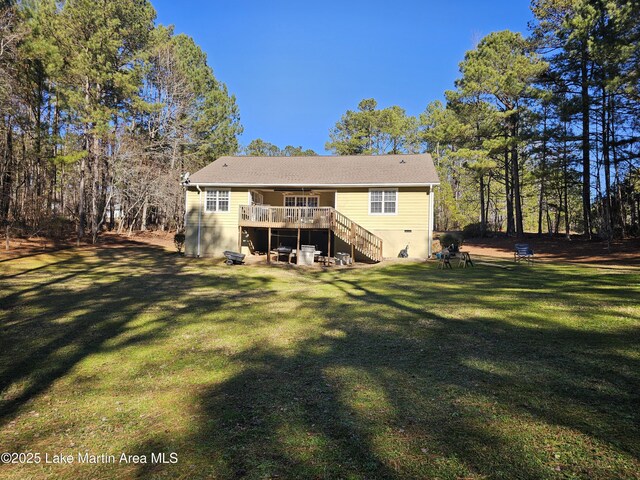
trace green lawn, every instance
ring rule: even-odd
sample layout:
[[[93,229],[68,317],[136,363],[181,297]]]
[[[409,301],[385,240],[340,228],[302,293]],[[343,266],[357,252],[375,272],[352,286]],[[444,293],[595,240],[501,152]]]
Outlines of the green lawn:
[[[351,270],[310,271],[277,267],[225,267],[208,260],[187,259],[151,246],[63,251],[10,260],[0,258],[0,451],[58,454],[125,454],[178,453],[178,464],[142,464],[0,465],[0,478],[285,478],[505,478],[640,478],[640,269],[539,264],[506,270],[484,266],[440,272],[435,264],[401,263]]]

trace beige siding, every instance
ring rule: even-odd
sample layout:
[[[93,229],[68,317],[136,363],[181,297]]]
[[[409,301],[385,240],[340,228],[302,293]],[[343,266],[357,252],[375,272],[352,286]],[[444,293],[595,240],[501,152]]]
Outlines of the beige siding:
[[[426,257],[428,252],[428,233],[429,191],[427,186],[419,188],[398,188],[397,201],[397,212],[393,215],[369,214],[369,188],[338,189],[336,209],[349,218],[383,239],[383,257],[396,257],[405,246],[409,244],[409,256],[414,257]]]
[[[337,196],[337,210],[369,230],[376,230],[419,229],[428,230],[428,210],[429,202],[428,187],[422,188],[399,188],[397,196],[397,211],[395,215],[369,214],[369,188],[339,190]]]
[[[262,191],[258,190],[263,196],[263,203],[266,205],[275,206],[279,206],[283,205],[283,196],[282,192],[276,192]]]
[[[236,251],[238,247],[238,228],[239,206],[249,204],[248,189],[234,188],[230,190],[230,205],[229,212],[206,212],[202,210],[200,221],[200,256],[220,256],[224,250]],[[204,204],[204,187],[201,195],[195,188],[187,190],[186,201],[186,232],[185,253],[190,256],[197,256],[198,232],[198,221],[200,206]]]
[[[319,193],[320,197],[320,206],[330,206],[334,207],[335,192],[321,192]]]
[[[203,226],[238,227],[239,206],[249,204],[248,190],[235,188],[230,190],[230,205],[229,212],[205,212],[203,208],[201,221]],[[186,203],[187,219],[187,225],[197,223],[198,219],[198,212],[201,201],[204,206],[204,187],[202,195],[195,189],[188,190]]]
[[[425,230],[412,230],[410,233],[403,230],[373,230],[374,233],[382,239],[383,245],[383,257],[388,258],[393,258],[397,257],[401,250],[408,246],[408,255],[412,258],[427,258],[428,254],[428,232]]]

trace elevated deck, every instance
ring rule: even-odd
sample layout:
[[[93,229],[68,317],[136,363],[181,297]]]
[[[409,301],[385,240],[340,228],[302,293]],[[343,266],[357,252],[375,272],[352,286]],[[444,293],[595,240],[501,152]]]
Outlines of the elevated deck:
[[[248,227],[288,229],[327,229],[334,233],[337,237],[351,245],[352,251],[356,250],[374,262],[382,261],[382,239],[351,220],[332,207],[276,207],[261,205],[241,205],[239,211],[239,227]]]

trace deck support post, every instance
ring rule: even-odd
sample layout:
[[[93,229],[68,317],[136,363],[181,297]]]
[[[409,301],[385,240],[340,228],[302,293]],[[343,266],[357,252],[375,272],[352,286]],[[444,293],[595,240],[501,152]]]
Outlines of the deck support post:
[[[330,256],[331,248],[331,228],[329,228],[328,231],[328,240],[327,257],[327,266],[330,266],[331,264],[331,254]]]
[[[271,231],[271,227],[269,227],[268,230],[268,241],[267,260],[267,264],[270,264],[271,262],[271,257],[270,259],[271,251],[271,236],[272,232]]]
[[[239,226],[238,241],[238,253],[242,253],[242,226]]]
[[[300,265],[300,242],[301,230],[300,226],[298,226],[297,233],[297,240],[296,259],[296,264]]]
[[[351,259],[352,263],[355,263],[355,244],[356,240],[355,223],[351,223],[351,236],[350,234],[351,241]]]
[[[427,248],[428,258],[432,258],[432,250],[433,238],[434,222],[435,218],[434,213],[434,185],[429,185],[429,191],[428,220],[428,243]]]

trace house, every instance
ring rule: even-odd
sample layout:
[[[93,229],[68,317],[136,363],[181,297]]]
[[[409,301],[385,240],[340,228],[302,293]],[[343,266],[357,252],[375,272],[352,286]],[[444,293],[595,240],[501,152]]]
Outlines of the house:
[[[223,156],[195,173],[184,183],[186,192],[185,253],[191,256],[219,256],[225,249],[246,253],[267,252],[279,246],[297,247],[301,244],[315,245],[320,250],[332,256],[337,252],[349,253],[358,261],[378,262],[384,257],[396,257],[407,244],[409,257],[430,257],[432,245],[434,188],[439,181],[431,156],[427,154],[405,155],[274,157]]]

